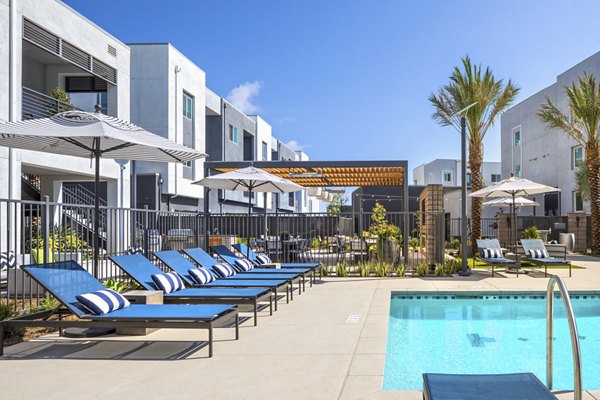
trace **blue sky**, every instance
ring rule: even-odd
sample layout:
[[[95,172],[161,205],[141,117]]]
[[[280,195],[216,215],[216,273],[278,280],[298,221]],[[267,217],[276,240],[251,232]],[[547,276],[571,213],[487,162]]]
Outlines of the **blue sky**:
[[[285,142],[295,141],[315,160],[360,160],[407,159],[410,169],[436,158],[458,158],[460,154],[460,137],[451,127],[441,128],[431,119],[432,109],[427,96],[447,82],[453,67],[468,53],[475,62],[490,66],[497,77],[515,81],[522,88],[517,102],[553,83],[558,74],[600,50],[600,32],[597,21],[600,14],[600,1],[484,1],[480,0],[458,1],[323,1],[239,0],[217,1],[66,0],[69,5],[124,42],[170,42],[207,72],[207,85],[221,96],[231,94],[251,111],[255,110],[273,126],[273,134]],[[499,119],[484,143],[486,160],[500,161]]]

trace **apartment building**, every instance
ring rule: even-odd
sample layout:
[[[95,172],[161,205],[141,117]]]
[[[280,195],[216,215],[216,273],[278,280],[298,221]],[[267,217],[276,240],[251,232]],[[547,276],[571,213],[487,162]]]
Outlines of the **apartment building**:
[[[576,168],[584,161],[584,149],[578,143],[563,132],[547,129],[545,124],[540,121],[536,114],[548,97],[564,112],[568,113],[567,99],[563,88],[569,86],[585,73],[600,76],[600,51],[590,57],[558,75],[555,82],[506,111],[501,118],[501,151],[502,175],[507,177],[511,174],[550,186],[559,188],[561,192],[534,197],[540,205],[527,210],[528,214],[547,215],[565,215],[570,212],[590,212],[590,204],[581,199],[581,194],[576,191],[574,176]]]
[[[182,145],[205,152],[206,102],[206,73],[169,43],[130,43],[131,55],[131,121],[136,124],[152,132]],[[177,163],[133,162],[133,173],[135,177],[135,205],[139,208],[147,207],[155,210],[179,210],[196,211],[202,208],[203,189],[191,183],[203,177],[203,159],[183,164]]]
[[[130,52],[127,46],[60,1],[52,0],[0,0],[0,92],[0,120],[9,121],[46,117],[56,112],[74,107],[88,111],[98,111],[126,120],[130,118]],[[88,159],[24,150],[11,150],[0,147],[0,198],[39,199],[43,196],[49,196],[51,201],[62,201],[69,185],[75,184],[84,187],[93,180],[94,170]],[[129,206],[129,163],[105,159],[101,161],[102,190],[109,206]],[[65,103],[56,99],[61,96]]]

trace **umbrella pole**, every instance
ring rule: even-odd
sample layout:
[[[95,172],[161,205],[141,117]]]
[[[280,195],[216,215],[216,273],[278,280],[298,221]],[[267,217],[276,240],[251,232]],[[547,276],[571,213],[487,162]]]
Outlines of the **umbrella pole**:
[[[250,223],[252,204],[252,186],[250,186],[249,189],[248,213],[247,228],[247,241],[246,245],[247,249],[246,252],[246,256],[249,260],[250,242],[250,227],[251,223]]]
[[[101,154],[100,149],[100,144],[101,138],[98,137],[96,140],[96,148],[94,149],[95,165],[95,180],[94,187],[95,191],[94,202],[94,231],[93,236],[94,240],[93,259],[93,269],[94,277],[98,278],[99,260],[99,250],[100,246],[99,241],[99,228],[100,230],[99,221],[99,201],[100,159]]]

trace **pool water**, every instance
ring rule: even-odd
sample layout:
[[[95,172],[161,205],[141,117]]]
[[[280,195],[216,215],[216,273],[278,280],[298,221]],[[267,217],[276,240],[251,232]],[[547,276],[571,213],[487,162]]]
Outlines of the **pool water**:
[[[422,373],[486,374],[524,372],[533,372],[542,382],[546,383],[546,296],[521,295],[497,296],[464,294],[428,295],[422,293],[418,295],[392,295],[384,377],[384,390],[421,390],[423,385]],[[600,296],[587,294],[573,295],[571,297],[579,333],[582,358],[583,389],[588,390],[600,390]],[[555,301],[554,346],[554,390],[573,390],[573,367],[569,331],[562,300],[557,297]]]

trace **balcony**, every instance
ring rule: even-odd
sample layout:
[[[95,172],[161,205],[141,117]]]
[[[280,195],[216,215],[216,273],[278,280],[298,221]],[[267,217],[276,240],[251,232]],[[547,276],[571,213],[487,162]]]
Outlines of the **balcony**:
[[[52,116],[59,112],[73,110],[80,110],[70,104],[69,104],[56,99],[52,97],[26,87],[22,87],[22,120],[44,118]]]

